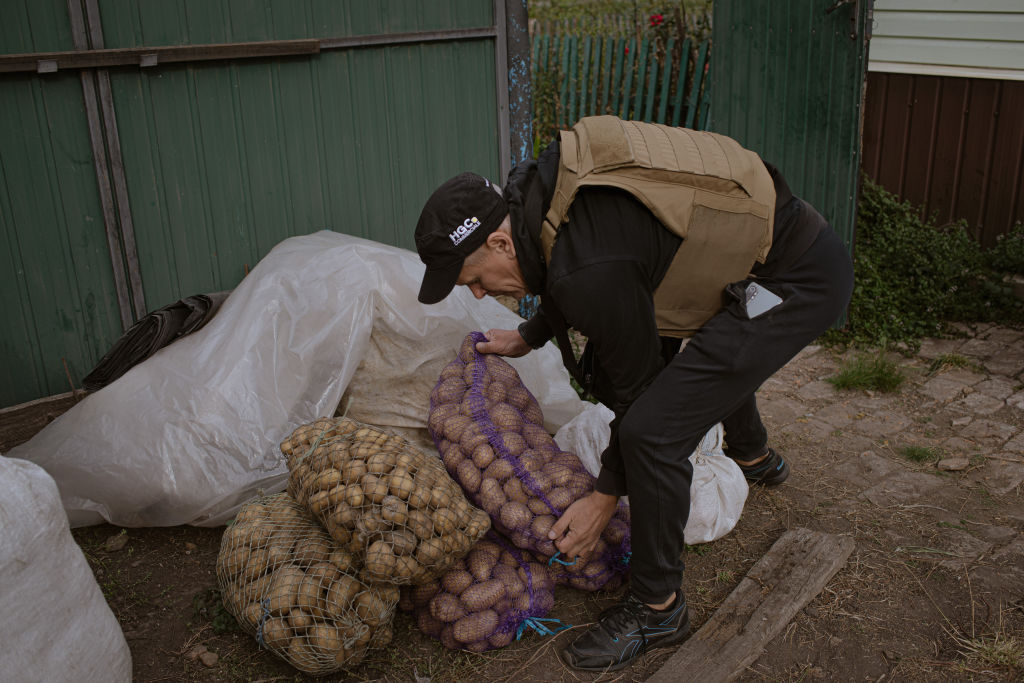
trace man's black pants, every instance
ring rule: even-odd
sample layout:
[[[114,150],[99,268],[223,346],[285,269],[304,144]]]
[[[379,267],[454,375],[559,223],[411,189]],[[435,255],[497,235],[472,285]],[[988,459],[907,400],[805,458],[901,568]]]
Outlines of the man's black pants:
[[[689,511],[692,468],[688,458],[708,430],[722,421],[731,456],[742,460],[760,455],[768,440],[756,406],[755,393],[762,383],[838,320],[852,294],[853,272],[850,258],[837,234],[827,226],[802,256],[784,271],[759,282],[783,298],[782,304],[751,320],[746,314],[743,302],[733,302],[706,323],[681,351],[675,355],[625,415],[618,430],[631,509],[631,591],[642,601],[653,603],[665,600],[679,587],[683,570],[684,530]]]

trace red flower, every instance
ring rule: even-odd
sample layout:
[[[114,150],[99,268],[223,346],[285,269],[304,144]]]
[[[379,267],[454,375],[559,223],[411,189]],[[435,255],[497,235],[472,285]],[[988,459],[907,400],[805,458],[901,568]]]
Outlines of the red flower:
[[[629,52],[629,48],[627,45],[625,48],[625,54],[628,54]]]
[[[659,26],[664,22],[664,18],[662,14],[655,14],[650,16],[650,26],[655,27]]]

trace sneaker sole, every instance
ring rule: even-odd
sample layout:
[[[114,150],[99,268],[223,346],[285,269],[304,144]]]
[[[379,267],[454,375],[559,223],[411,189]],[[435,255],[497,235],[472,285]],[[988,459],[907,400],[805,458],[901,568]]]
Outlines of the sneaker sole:
[[[690,619],[688,612],[684,623],[675,633],[658,640],[637,652],[634,656],[624,661],[602,667],[591,667],[574,664],[567,660],[564,649],[557,652],[557,656],[562,663],[571,668],[582,671],[599,672],[612,672],[617,671],[633,664],[639,657],[648,652],[677,644],[686,639],[690,634]]]

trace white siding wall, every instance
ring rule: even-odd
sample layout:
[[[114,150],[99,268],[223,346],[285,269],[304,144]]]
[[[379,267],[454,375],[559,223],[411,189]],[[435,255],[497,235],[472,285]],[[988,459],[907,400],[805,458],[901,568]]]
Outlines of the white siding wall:
[[[869,71],[1024,80],[1024,0],[876,0],[869,54]]]

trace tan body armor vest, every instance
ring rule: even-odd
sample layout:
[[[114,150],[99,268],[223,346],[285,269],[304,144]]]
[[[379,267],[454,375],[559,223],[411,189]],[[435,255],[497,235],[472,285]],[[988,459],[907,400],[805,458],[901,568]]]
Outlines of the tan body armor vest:
[[[643,203],[665,227],[684,239],[654,296],[657,326],[661,336],[688,337],[723,307],[723,291],[726,284],[745,279],[756,261],[763,262],[771,246],[776,191],[771,176],[758,156],[727,137],[711,133],[648,123],[624,121],[612,115],[583,118],[570,131],[561,131],[561,157],[554,195],[542,226],[541,239],[545,260],[549,262],[558,229],[566,222],[570,205],[580,187],[603,186],[625,189]]]

